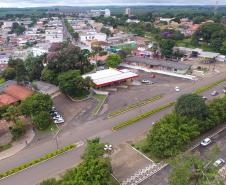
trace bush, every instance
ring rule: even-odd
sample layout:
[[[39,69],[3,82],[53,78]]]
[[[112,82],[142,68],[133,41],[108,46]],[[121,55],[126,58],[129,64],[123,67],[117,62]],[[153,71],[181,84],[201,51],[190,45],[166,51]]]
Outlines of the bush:
[[[35,125],[37,129],[42,130],[44,130],[48,128],[53,121],[52,120],[50,116],[49,112],[41,111],[43,112],[40,112],[33,116],[32,121],[34,125]]]

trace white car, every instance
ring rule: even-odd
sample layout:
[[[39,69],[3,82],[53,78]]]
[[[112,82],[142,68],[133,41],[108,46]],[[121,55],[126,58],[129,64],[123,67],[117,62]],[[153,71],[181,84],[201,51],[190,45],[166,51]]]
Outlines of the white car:
[[[214,91],[210,94],[213,96],[217,96],[219,93],[216,91]]]
[[[215,167],[223,166],[222,165],[226,162],[221,158],[220,158],[216,160],[213,164]]]
[[[176,92],[180,92],[180,88],[176,86],[175,89]]]
[[[142,79],[144,80],[141,80],[141,82],[148,85],[153,84],[155,83],[151,81],[146,79]]]
[[[226,88],[223,88],[222,92],[223,90],[223,93],[226,93]]]
[[[201,141],[201,146],[207,146],[211,143],[211,139],[209,138],[205,138],[205,139]]]
[[[208,98],[204,96],[202,96],[202,98],[204,101],[208,100]]]
[[[55,124],[59,124],[64,123],[64,119],[62,118],[58,118],[60,119],[55,119],[54,122]]]

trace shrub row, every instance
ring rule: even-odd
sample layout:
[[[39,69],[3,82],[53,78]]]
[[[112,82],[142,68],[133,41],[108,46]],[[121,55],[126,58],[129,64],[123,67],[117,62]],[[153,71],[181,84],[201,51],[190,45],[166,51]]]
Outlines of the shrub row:
[[[129,111],[136,108],[143,106],[152,102],[156,100],[161,98],[164,95],[158,95],[153,97],[152,97],[136,103],[129,105],[126,107],[110,113],[108,114],[108,118],[111,118],[121,114]]]
[[[51,153],[47,154],[45,154],[45,155],[41,157],[26,163],[20,165],[4,172],[0,173],[0,179],[8,176],[18,172],[29,167],[34,165],[43,161],[51,158],[58,155],[70,150],[76,147],[76,145],[75,144],[71,144],[67,146],[66,146]]]
[[[139,115],[133,118],[126,121],[122,122],[117,125],[113,127],[112,128],[113,132],[114,131],[121,129],[121,128],[131,124],[137,121],[152,115],[160,111],[170,107],[174,105],[175,103],[176,102],[171,102],[171,103],[161,106],[149,111]]]
[[[212,83],[203,87],[198,89],[191,93],[194,94],[195,94],[203,92],[214,87],[215,86],[219,85],[221,83],[226,81],[226,78],[222,79],[218,81]]]

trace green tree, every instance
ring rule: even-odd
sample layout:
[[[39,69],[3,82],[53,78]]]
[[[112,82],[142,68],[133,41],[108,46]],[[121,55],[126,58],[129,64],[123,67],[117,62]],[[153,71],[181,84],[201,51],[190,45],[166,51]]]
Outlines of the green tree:
[[[182,95],[177,101],[176,106],[175,104],[175,109],[177,114],[183,116],[187,116],[193,118],[200,118],[202,119],[207,116],[207,107],[205,103],[205,102],[201,96],[194,94],[185,94],[187,95]]]
[[[222,44],[221,48],[221,52],[226,55],[226,38]]]
[[[210,42],[210,46],[214,51],[219,52],[221,50],[222,44],[223,43],[222,38],[214,38],[216,39],[211,39]]]
[[[53,105],[53,102],[50,96],[46,94],[38,93],[36,93],[31,96],[27,98],[23,101],[22,101],[20,105],[20,110],[21,108],[22,113],[28,116],[33,116],[40,112],[45,111],[49,113]]]
[[[149,132],[146,140],[147,144],[143,147],[143,150],[149,152],[155,156],[159,158],[165,158],[173,156],[194,138],[199,134],[197,120],[192,119],[188,119],[185,117],[179,116],[174,113],[165,116],[151,128]]]
[[[30,81],[36,80],[40,80],[42,71],[44,68],[43,61],[44,57],[43,56],[39,57],[36,57],[30,56],[28,57],[27,57],[24,63],[25,63],[25,67],[28,73],[28,74]]]
[[[18,119],[14,124],[14,125],[9,127],[10,132],[12,135],[13,136],[13,140],[15,140],[19,138],[25,133],[25,129],[24,124],[21,120]]]
[[[18,106],[10,105],[12,106],[7,106],[7,110],[3,111],[5,112],[3,115],[4,119],[8,121],[12,121],[13,123],[17,123],[15,122],[17,121],[19,116],[22,114],[20,108]]]
[[[16,66],[16,79],[17,83],[26,82],[24,81],[28,80],[28,76],[27,71],[25,67],[24,62],[22,60],[18,60]]]
[[[121,59],[119,55],[115,54],[111,54],[107,57],[106,62],[107,66],[113,68],[119,67],[117,66],[121,63]]]
[[[171,170],[169,178],[169,184],[172,185],[192,185],[194,184],[205,185],[209,184],[214,185],[222,185],[224,184],[222,180],[218,175],[218,170],[216,170],[213,166],[211,161],[213,158],[210,160],[206,159],[199,159],[201,158],[195,155],[186,155],[184,156],[180,156],[175,159],[171,161],[172,170]]]
[[[69,70],[69,71],[62,73],[58,76],[59,86],[60,90],[65,94],[72,97],[79,97],[86,96],[88,93],[89,95],[89,89],[92,85],[92,82],[90,78],[84,79],[80,76],[80,74],[79,70]]]
[[[32,117],[32,122],[36,127],[37,128],[40,130],[44,130],[48,128],[53,121],[52,120],[50,116],[50,113],[45,111],[40,111],[42,112],[39,112]]]
[[[48,82],[52,84],[58,85],[56,84],[58,84],[57,75],[53,70],[50,70],[46,67],[42,70],[41,75],[41,80]]]
[[[99,158],[99,157],[103,156],[104,152],[104,144],[102,143],[100,143],[100,139],[98,138],[94,138],[96,139],[88,140],[87,141],[87,145],[85,150],[82,156],[83,159],[95,158]]]
[[[15,78],[16,77],[16,73],[15,69],[11,67],[8,67],[3,71],[2,76],[2,77],[6,79],[7,80],[11,80]]]
[[[161,55],[167,58],[171,58],[173,55],[173,47],[175,46],[175,42],[173,40],[169,39],[164,39],[160,41],[160,49]]]

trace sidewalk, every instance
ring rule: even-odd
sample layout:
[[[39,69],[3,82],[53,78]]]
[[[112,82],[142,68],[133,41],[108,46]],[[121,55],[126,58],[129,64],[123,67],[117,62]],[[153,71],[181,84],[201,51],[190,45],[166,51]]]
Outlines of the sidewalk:
[[[27,131],[23,137],[24,138],[19,139],[19,140],[12,143],[12,147],[2,152],[0,152],[0,160],[2,160],[6,158],[10,157],[14,155],[26,147],[33,139],[35,135],[35,134],[32,128],[31,128],[28,130]]]

